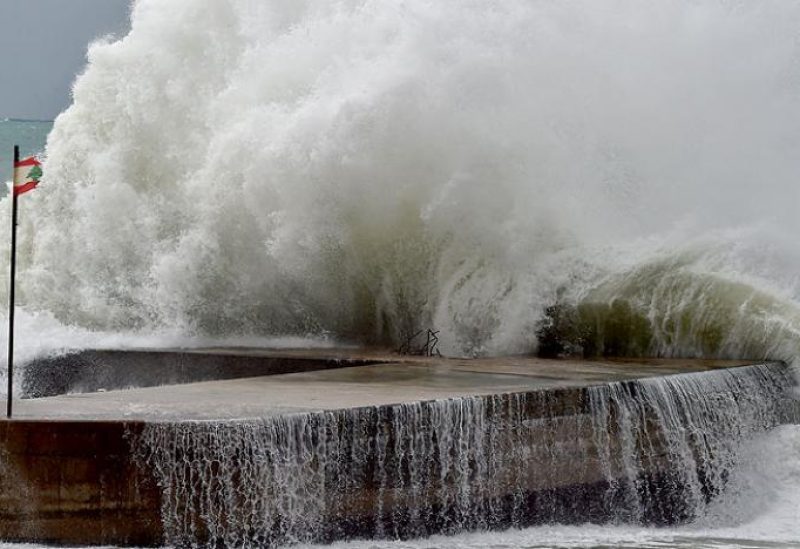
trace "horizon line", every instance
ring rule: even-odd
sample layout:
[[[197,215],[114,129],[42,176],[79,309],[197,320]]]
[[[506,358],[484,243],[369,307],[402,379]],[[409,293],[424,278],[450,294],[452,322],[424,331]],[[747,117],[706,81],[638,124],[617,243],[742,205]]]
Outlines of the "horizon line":
[[[0,118],[0,121],[5,122],[54,122],[54,119],[34,119],[20,118],[8,117]]]

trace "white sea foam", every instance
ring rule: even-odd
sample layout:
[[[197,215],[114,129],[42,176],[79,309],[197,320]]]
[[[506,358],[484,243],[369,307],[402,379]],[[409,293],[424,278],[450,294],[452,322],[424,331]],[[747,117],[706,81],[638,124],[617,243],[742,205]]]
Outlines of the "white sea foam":
[[[800,106],[796,32],[800,6],[784,2],[567,2],[387,1],[298,2],[220,1],[199,10],[188,0],[139,0],[134,6],[131,34],[115,42],[98,42],[90,48],[88,67],[74,87],[74,104],[58,118],[47,146],[46,178],[40,190],[24,198],[21,286],[28,309],[49,311],[62,322],[111,331],[172,328],[189,335],[331,334],[387,343],[423,326],[441,330],[442,350],[454,354],[519,352],[536,348],[536,327],[547,304],[583,299],[604,281],[629,281],[643,265],[662,262],[674,272],[747,285],[744,291],[723,293],[728,315],[758,292],[778,300],[781,318],[769,326],[795,326],[800,223],[796,213]],[[680,308],[687,297],[702,307],[693,292],[662,296],[661,317]],[[698,353],[696,347],[668,335],[658,341],[659,351]],[[628,298],[648,314],[651,280]]]

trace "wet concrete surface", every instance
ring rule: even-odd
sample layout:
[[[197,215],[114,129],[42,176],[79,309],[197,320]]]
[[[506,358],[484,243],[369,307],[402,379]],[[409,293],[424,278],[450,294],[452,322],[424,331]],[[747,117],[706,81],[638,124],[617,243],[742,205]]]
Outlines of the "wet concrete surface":
[[[409,402],[568,387],[585,387],[609,382],[743,366],[754,361],[715,361],[686,359],[586,360],[553,360],[523,357],[507,357],[484,359],[456,359],[417,357],[403,357],[380,351],[346,349],[275,351],[237,349],[233,350],[193,350],[197,355],[232,352],[249,356],[288,356],[307,359],[317,357],[321,361],[358,359],[375,363],[349,367],[152,387],[70,394],[41,398],[18,400],[15,407],[15,418],[30,420],[197,420],[258,418],[283,414],[404,403]]]

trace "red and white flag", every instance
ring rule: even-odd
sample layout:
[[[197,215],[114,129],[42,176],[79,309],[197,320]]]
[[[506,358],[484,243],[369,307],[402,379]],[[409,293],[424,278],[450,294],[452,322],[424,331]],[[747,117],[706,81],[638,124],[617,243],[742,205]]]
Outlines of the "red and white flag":
[[[37,186],[42,175],[41,163],[32,156],[18,161],[14,164],[14,170],[13,185],[14,195],[19,195],[31,190]]]

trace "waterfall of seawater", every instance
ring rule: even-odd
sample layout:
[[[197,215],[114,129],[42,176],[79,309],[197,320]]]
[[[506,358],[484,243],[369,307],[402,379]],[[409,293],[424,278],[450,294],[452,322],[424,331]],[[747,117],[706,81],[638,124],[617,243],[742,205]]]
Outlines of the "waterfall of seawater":
[[[724,491],[742,443],[785,419],[792,377],[782,365],[765,365],[741,369],[610,384],[584,389],[497,395],[285,416],[254,421],[151,423],[133,442],[142,464],[154,471],[163,492],[163,516],[168,543],[179,545],[257,546],[359,537],[413,537],[433,533],[527,525],[545,522],[582,522],[593,520],[655,524],[673,523],[702,517],[707,505]]]

